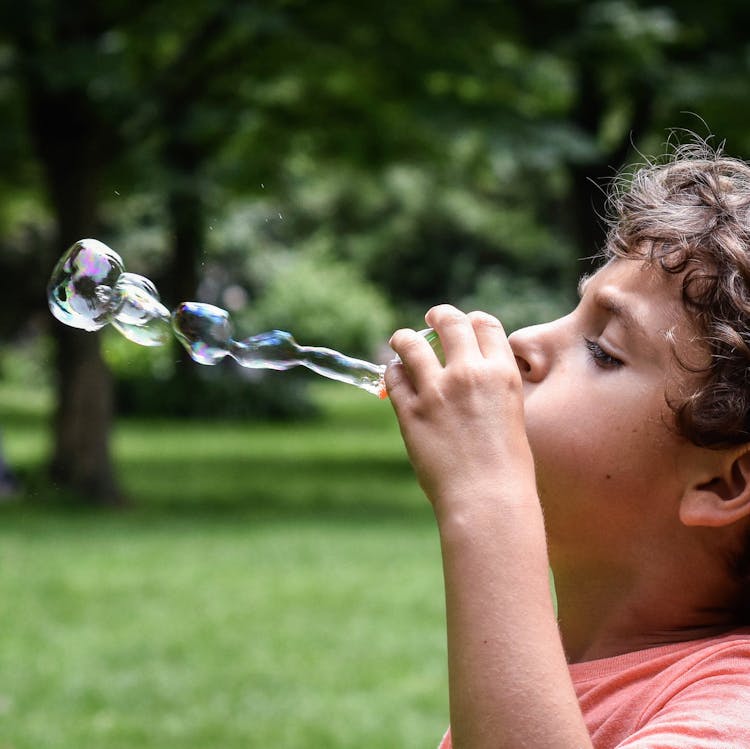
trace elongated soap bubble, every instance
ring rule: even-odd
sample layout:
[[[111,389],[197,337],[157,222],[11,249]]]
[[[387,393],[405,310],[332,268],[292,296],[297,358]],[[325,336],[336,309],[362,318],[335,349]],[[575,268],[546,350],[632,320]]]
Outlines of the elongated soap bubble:
[[[147,278],[126,271],[119,255],[100,241],[93,239],[84,239],[75,243],[61,258],[55,267],[47,289],[48,304],[53,315],[67,325],[92,332],[110,324],[129,340],[144,346],[164,346],[172,332],[196,363],[214,365],[228,356],[244,367],[256,369],[287,370],[301,365],[325,377],[353,385],[382,398],[387,397],[384,381],[385,366],[348,356],[328,348],[299,345],[289,332],[275,330],[236,340],[228,311],[213,305],[199,302],[183,302],[171,313],[161,302],[154,284]],[[429,329],[422,332],[441,358],[442,354],[437,334]]]
[[[172,312],[172,326],[176,336],[188,351],[193,360],[203,364],[214,364],[228,355],[245,368],[285,370],[298,366],[304,366],[322,376],[354,385],[381,397],[386,397],[383,380],[385,366],[350,357],[328,348],[305,346],[300,346],[288,332],[276,330],[255,335],[240,341],[234,339],[228,311],[212,305],[196,302],[183,302]]]

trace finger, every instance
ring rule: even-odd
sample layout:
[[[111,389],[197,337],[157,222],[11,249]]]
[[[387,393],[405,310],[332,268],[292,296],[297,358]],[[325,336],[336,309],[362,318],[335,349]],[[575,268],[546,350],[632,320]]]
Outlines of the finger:
[[[420,385],[433,376],[436,370],[440,369],[441,365],[431,347],[424,337],[410,329],[401,329],[394,333],[389,343],[391,347],[398,356],[407,377],[416,391],[420,390]]]
[[[494,358],[505,357],[512,355],[505,331],[500,321],[494,316],[482,311],[475,311],[468,314],[481,352],[484,357],[489,359]]]
[[[425,316],[426,322],[437,332],[445,355],[446,366],[452,361],[458,361],[478,357],[479,351],[475,334],[469,318],[462,312],[451,305],[445,304],[431,308]]]
[[[387,365],[384,375],[384,382],[387,394],[395,408],[403,401],[416,393],[407,373],[406,369],[400,359],[395,359]]]

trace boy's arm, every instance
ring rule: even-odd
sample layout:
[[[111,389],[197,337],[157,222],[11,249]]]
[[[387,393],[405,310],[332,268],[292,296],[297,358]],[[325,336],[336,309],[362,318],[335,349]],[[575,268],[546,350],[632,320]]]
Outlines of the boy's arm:
[[[429,311],[426,321],[439,332],[447,363],[442,367],[425,341],[411,331],[398,331],[391,344],[403,362],[388,368],[387,385],[412,462],[422,487],[433,505],[439,528],[445,577],[452,741],[454,749],[544,748],[581,749],[591,746],[568,672],[552,605],[543,521],[535,484],[533,460],[524,427],[521,377],[503,330],[496,319],[481,314],[463,315],[452,307],[442,306]]]
[[[521,502],[515,507],[478,513],[471,521],[474,531],[460,523],[442,522],[440,528],[445,577],[452,737],[454,749],[501,747],[553,747],[563,749],[591,746],[572,686],[557,629],[551,598],[546,558],[537,551],[542,533],[533,526],[541,525],[533,511]]]

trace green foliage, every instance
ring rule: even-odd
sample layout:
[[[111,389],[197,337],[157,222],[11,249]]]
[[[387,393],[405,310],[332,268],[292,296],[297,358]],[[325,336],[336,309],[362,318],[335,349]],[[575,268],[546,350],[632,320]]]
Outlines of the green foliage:
[[[48,336],[28,336],[12,344],[5,344],[0,347],[0,382],[6,385],[32,387],[45,391],[49,388],[54,376],[52,343]]]
[[[466,310],[484,310],[493,314],[501,320],[506,331],[510,332],[519,328],[555,319],[569,312],[575,304],[574,295],[565,290],[555,290],[549,288],[534,278],[505,274],[501,272],[487,272],[479,279],[473,293],[461,299],[459,303],[460,307]]]
[[[102,353],[109,367],[115,375],[122,377],[144,378],[162,380],[168,379],[174,373],[176,354],[176,344],[171,344],[161,347],[145,347],[137,345],[122,336],[112,328],[108,327],[102,331]]]
[[[728,0],[708,13],[696,0],[674,4],[629,0],[529,0],[523,3],[456,3],[432,0],[353,6],[334,1],[261,3],[158,0],[135,8],[121,0],[74,4],[35,0],[0,7],[0,112],[5,128],[0,150],[0,294],[0,335],[9,336],[49,318],[42,301],[47,264],[82,232],[98,235],[123,252],[130,270],[152,276],[170,306],[194,294],[211,301],[247,295],[251,308],[235,307],[240,335],[264,327],[289,327],[300,339],[364,353],[388,334],[391,314],[398,324],[416,325],[426,307],[440,301],[495,307],[497,296],[514,300],[502,312],[507,324],[551,314],[574,288],[579,258],[590,258],[602,244],[603,182],[625,163],[663,149],[667,127],[685,127],[727,138],[729,152],[750,156],[750,136],[736,104],[744,100],[750,65],[746,42],[747,2]],[[208,414],[244,402],[242,381],[226,366],[162,381],[140,367],[116,365],[122,401],[176,412],[182,402]],[[290,390],[275,400],[283,408],[295,401],[296,376],[271,379]],[[225,233],[224,223],[243,223],[248,225]]]
[[[323,345],[352,355],[367,356],[383,344],[392,330],[392,314],[381,292],[363,279],[353,264],[330,259],[323,252],[307,251],[276,259],[277,268],[253,305],[249,316],[259,330],[276,328],[291,331],[300,344]]]
[[[253,245],[262,233],[257,225],[265,223],[263,212],[242,210],[218,222],[212,248],[208,251],[198,298],[228,308],[232,317],[235,338],[241,339],[271,329],[290,330],[301,344],[326,346],[354,356],[373,357],[393,330],[393,315],[381,291],[363,278],[355,264],[331,257],[321,237],[313,237],[293,252],[284,249],[282,243],[261,242],[266,246],[250,255],[242,249]],[[309,416],[313,408],[306,394],[306,385],[316,376],[305,370],[282,373],[245,370],[229,359],[214,367],[201,366],[184,358],[175,340],[165,347],[142,348],[125,339],[111,329],[104,330],[104,356],[116,379],[118,409],[121,413],[178,416],[220,416],[236,418]],[[127,265],[146,273],[152,257],[148,247],[156,247],[157,238],[147,225],[134,222],[122,243],[133,248]],[[128,227],[122,215],[119,220],[120,227]],[[173,307],[177,300],[164,300]],[[256,289],[251,297],[248,288]]]
[[[102,228],[101,239],[111,246],[123,258],[126,270],[158,280],[164,273],[170,253],[165,228],[167,220],[163,197],[158,193],[134,190],[128,181],[124,185],[115,183],[112,193],[102,198],[101,218]],[[163,299],[168,306],[177,300]]]
[[[162,348],[144,348],[124,339],[114,332],[107,330],[103,353],[114,377],[116,408],[119,415],[203,419],[208,418],[237,420],[270,418],[284,420],[309,418],[315,411],[307,393],[308,380],[296,373],[273,373],[244,370],[229,358],[213,366],[202,366],[182,355],[176,342]]]

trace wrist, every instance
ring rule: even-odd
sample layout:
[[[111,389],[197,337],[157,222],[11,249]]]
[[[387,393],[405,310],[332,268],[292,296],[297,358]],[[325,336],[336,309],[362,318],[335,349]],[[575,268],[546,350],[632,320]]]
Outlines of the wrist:
[[[453,526],[457,532],[463,528],[470,529],[474,524],[488,522],[497,512],[504,514],[524,508],[533,513],[540,512],[533,457],[526,441],[514,450],[512,461],[495,455],[495,468],[487,464],[470,474],[454,475],[453,479],[429,493],[439,527],[448,529]]]
[[[522,579],[532,576],[535,570],[546,580],[548,572],[548,556],[542,510],[535,489],[526,485],[515,487],[506,484],[502,492],[495,490],[473,498],[470,502],[435,504],[435,513],[444,561],[468,571],[470,567],[474,574],[487,574],[491,577],[501,570],[503,575],[509,575],[515,568]]]

